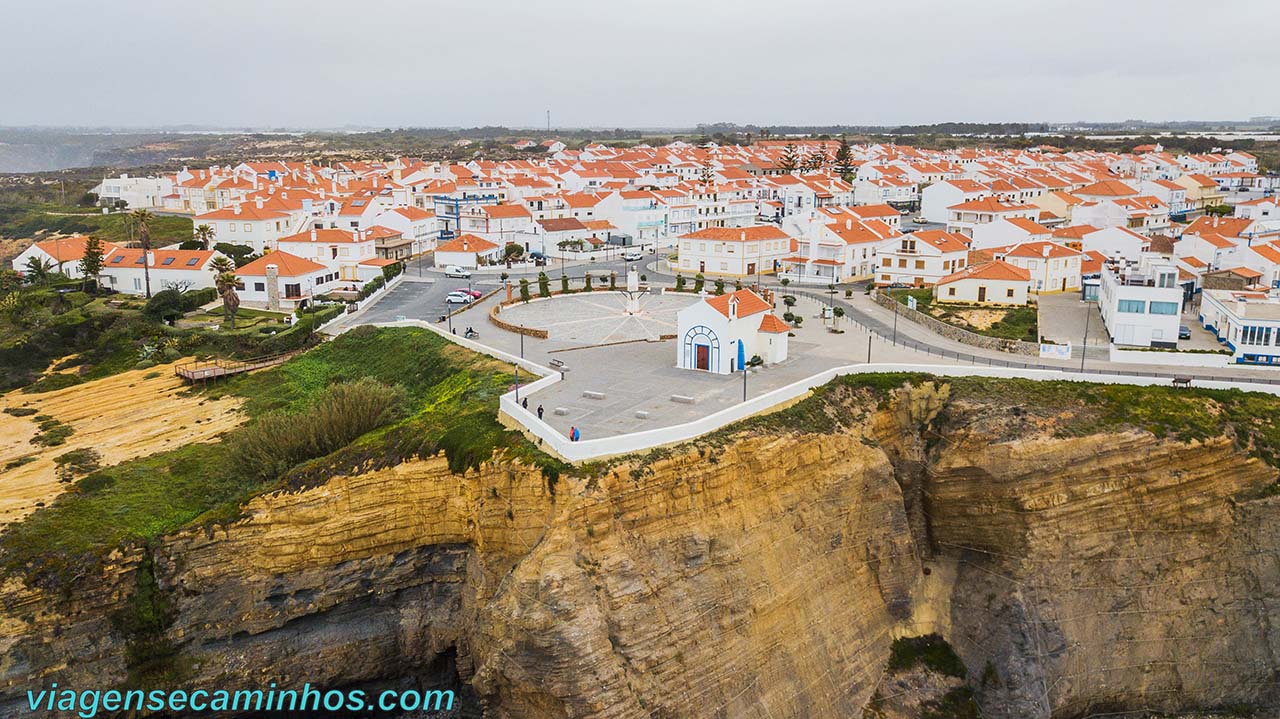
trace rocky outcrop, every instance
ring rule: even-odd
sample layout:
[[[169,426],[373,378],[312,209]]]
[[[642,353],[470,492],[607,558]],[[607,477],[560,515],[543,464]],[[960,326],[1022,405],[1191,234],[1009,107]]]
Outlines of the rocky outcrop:
[[[1279,665],[1280,633],[1271,628],[1280,577],[1276,499],[1245,499],[1276,478],[1274,469],[1248,457],[1228,439],[1189,443],[1128,429],[1058,436],[1054,416],[1010,415],[1006,408],[955,400],[944,386],[922,385],[881,399],[869,392],[841,392],[823,412],[837,420],[834,430],[810,433],[780,417],[688,446],[553,480],[502,456],[465,475],[450,474],[443,456],[252,500],[234,525],[174,535],[150,551],[151,571],[169,604],[163,640],[173,650],[166,682],[237,688],[264,684],[448,686],[460,692],[462,715],[504,717],[858,717],[884,681],[889,645],[897,636],[939,633],[955,647],[987,717],[1071,717],[1111,708],[1183,709],[1234,704],[1277,706],[1270,688]],[[0,715],[14,715],[32,683],[90,686],[129,681],[138,668],[137,642],[117,619],[133,596],[142,549],[120,557],[105,577],[66,596],[47,596],[11,580],[0,592]]]

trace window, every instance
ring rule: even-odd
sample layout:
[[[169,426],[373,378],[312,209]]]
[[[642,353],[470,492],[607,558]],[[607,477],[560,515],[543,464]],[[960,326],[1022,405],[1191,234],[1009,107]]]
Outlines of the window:
[[[188,259],[186,263],[188,267],[196,266],[200,260],[198,258],[194,257]]]
[[[249,223],[244,223],[243,230],[247,233],[252,232],[252,225]]]
[[[1117,306],[1118,312],[1127,313],[1145,313],[1146,309],[1146,305],[1145,301],[1137,300],[1119,300]]]
[[[165,257],[161,264],[164,266],[172,265],[175,260],[175,257]]]
[[[1251,345],[1271,345],[1272,327],[1242,326],[1240,335],[1242,344]]]
[[[234,222],[230,223],[229,222],[228,228],[229,226],[229,231],[232,233],[236,232],[236,226]]]
[[[1162,302],[1152,301],[1150,304],[1149,313],[1159,315],[1177,315],[1179,312],[1179,304],[1175,302]]]
[[[1008,288],[1006,291],[1006,297],[1009,298],[1013,298],[1015,294],[1015,290],[1012,288]]]
[[[259,292],[265,292],[265,283],[259,282],[254,282],[254,291]]]
[[[955,296],[956,292],[956,288],[954,287],[949,287],[948,290],[948,296]]]
[[[901,268],[906,268],[907,266],[907,261],[904,259],[899,259],[898,262],[898,267]]]
[[[924,269],[925,263],[923,260],[915,260],[914,265],[914,269]]]

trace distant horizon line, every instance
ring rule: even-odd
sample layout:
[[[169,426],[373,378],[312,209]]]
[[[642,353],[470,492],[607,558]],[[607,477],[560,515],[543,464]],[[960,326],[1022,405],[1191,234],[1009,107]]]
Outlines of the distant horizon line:
[[[949,120],[884,124],[794,123],[759,124],[755,123],[711,122],[692,125],[560,125],[551,127],[528,125],[391,125],[347,124],[327,126],[261,125],[228,125],[185,123],[146,125],[114,124],[86,125],[44,124],[0,125],[0,131],[67,131],[91,133],[125,132],[132,133],[317,133],[328,132],[361,133],[427,130],[454,132],[500,128],[518,132],[533,132],[542,133],[621,130],[645,132],[684,133],[740,131],[748,129],[795,128],[799,129],[846,128],[869,131],[883,130],[888,131],[904,127],[926,127],[943,125],[978,126],[1003,125],[1025,125],[1048,126],[1051,130],[1090,129],[1143,129],[1158,130],[1183,126],[1215,125],[1220,126],[1255,125],[1259,123],[1280,123],[1280,115],[1265,115],[1242,119],[1143,120],[1105,121],[1084,120],[1066,121],[1040,121],[1018,120],[972,121]]]

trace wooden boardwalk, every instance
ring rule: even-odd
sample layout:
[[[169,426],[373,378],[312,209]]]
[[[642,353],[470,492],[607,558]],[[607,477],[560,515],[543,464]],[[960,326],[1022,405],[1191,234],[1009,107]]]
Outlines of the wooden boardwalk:
[[[175,374],[190,383],[209,381],[224,377],[278,365],[295,356],[298,351],[244,360],[226,359],[219,358],[210,360],[185,362],[175,366]]]

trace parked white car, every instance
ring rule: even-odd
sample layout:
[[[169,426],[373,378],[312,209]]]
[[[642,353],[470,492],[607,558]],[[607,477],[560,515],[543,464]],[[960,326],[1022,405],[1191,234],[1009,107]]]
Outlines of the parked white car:
[[[621,258],[625,261],[629,262],[641,260],[642,258],[642,254],[638,252],[634,251],[629,251],[621,254]]]
[[[445,267],[444,275],[448,278],[459,278],[466,279],[471,277],[471,272],[468,270],[456,265],[450,265]]]
[[[469,293],[459,290],[450,292],[445,299],[446,303],[453,304],[465,304],[473,302],[474,298]]]

